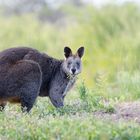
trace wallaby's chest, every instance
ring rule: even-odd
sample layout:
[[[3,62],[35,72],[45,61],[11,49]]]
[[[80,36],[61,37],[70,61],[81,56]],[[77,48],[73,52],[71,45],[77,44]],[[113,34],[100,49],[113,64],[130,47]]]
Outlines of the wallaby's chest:
[[[66,85],[65,89],[63,93],[63,96],[66,96],[67,92],[72,88],[76,80],[75,78],[72,78]]]

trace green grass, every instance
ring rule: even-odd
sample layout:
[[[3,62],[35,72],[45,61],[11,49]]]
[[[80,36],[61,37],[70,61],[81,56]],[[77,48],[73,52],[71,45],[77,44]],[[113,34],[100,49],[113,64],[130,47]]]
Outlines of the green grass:
[[[116,121],[103,119],[96,117],[92,114],[97,111],[112,114],[116,111],[115,105],[124,102],[135,101],[139,101],[140,93],[140,31],[140,18],[139,9],[137,6],[130,4],[126,4],[122,6],[109,5],[99,9],[94,8],[90,6],[82,7],[73,7],[69,6],[61,7],[67,16],[64,22],[64,25],[45,23],[38,21],[34,15],[30,14],[19,16],[5,17],[1,15],[0,18],[0,50],[3,50],[7,48],[18,46],[30,46],[57,58],[63,58],[63,49],[65,45],[70,46],[75,52],[80,45],[85,45],[85,54],[83,58],[83,71],[78,80],[77,85],[68,95],[66,98],[64,108],[58,109],[53,107],[48,98],[39,98],[31,113],[29,114],[22,114],[19,106],[8,104],[5,111],[0,113],[0,139],[5,140],[25,139],[38,140],[48,139],[55,140],[111,140],[140,140],[140,127],[138,123],[134,122],[134,120],[128,122],[123,120]]]
[[[1,134],[0,132],[1,139],[27,139],[36,140],[57,139],[65,139],[69,140],[76,139],[83,140],[88,139],[105,140],[112,139],[116,139],[125,140],[123,139],[129,140],[133,139],[138,140],[140,137],[139,133],[140,129],[140,127],[136,124],[134,124],[130,122],[126,124],[127,123],[120,122],[116,124],[115,124],[111,122],[106,122],[97,120],[90,115],[81,117],[79,115],[71,116],[65,116],[61,117],[59,116],[53,117],[51,116],[42,118],[38,118],[38,116],[25,116],[21,114],[17,116],[15,116],[10,117],[3,115],[0,116],[5,120],[4,117],[8,121],[2,121],[1,123],[3,124],[0,129]],[[17,121],[12,121],[15,120]]]
[[[121,102],[121,101],[110,98],[108,99],[102,96],[95,96],[94,93],[84,89],[83,83],[77,90],[73,91],[66,97],[65,106],[64,108],[58,109],[54,108],[48,99],[44,98],[39,98],[36,104],[33,108],[31,114],[23,114],[20,110],[20,106],[12,105],[7,106],[4,112],[0,113],[0,138],[9,140],[13,139],[22,140],[27,139],[36,140],[41,139],[39,140],[54,139],[71,140],[75,139],[84,140],[88,140],[92,139],[99,140],[112,140],[116,139],[122,140],[126,139],[127,140],[138,140],[140,137],[140,133],[139,135],[140,128],[139,124],[135,123],[134,121],[130,122],[124,122],[123,120],[113,121],[106,120],[93,116],[94,111],[101,111],[106,113],[111,114],[115,112],[114,104]],[[76,94],[75,97],[71,94]]]

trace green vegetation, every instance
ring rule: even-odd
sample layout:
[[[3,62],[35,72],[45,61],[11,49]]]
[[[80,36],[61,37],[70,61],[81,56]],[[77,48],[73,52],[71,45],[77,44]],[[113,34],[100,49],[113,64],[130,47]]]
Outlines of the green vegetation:
[[[131,121],[102,119],[94,115],[94,112],[102,112],[108,114],[113,114],[118,110],[114,107],[122,102],[125,102],[139,100],[140,94],[140,15],[139,7],[132,4],[126,4],[120,6],[110,5],[97,9],[88,5],[83,7],[62,6],[61,8],[65,13],[67,18],[63,22],[53,24],[39,21],[34,14],[25,14],[21,16],[16,16],[6,17],[1,14],[0,19],[0,50],[7,48],[18,46],[30,46],[58,58],[63,58],[63,49],[65,45],[72,47],[74,51],[82,45],[86,48],[84,57],[83,58],[83,71],[78,80],[77,85],[68,95],[65,102],[65,107],[61,109],[54,108],[50,102],[49,99],[39,98],[31,113],[29,115],[21,113],[19,106],[9,104],[4,112],[0,113],[0,139],[6,139],[10,140],[19,139],[44,140],[48,139],[55,140],[53,139],[62,140],[74,140],[76,139],[83,140],[87,139],[92,140],[140,140],[140,126],[132,118]]]

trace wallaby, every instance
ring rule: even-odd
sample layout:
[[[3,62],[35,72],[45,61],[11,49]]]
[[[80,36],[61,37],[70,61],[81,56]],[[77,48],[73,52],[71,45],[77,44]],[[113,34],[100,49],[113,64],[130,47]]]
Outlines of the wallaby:
[[[82,66],[81,57],[83,56],[84,52],[84,47],[80,47],[77,51],[76,54],[72,54],[72,52],[70,48],[65,46],[64,51],[65,59],[63,60],[59,60],[51,57],[32,48],[24,47],[19,47],[17,48],[11,48],[0,52],[0,104],[1,110],[3,110],[7,102],[16,103],[20,103],[22,111],[26,111],[29,112],[33,106],[37,96],[41,96],[43,97],[48,96],[55,107],[62,107],[64,104],[64,98],[69,90],[73,85],[75,82],[77,74],[81,73]]]

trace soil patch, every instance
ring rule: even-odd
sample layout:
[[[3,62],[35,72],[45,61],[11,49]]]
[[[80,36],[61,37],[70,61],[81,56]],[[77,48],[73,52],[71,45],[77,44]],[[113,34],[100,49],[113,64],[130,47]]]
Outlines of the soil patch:
[[[134,121],[140,123],[140,102],[128,102],[124,103],[120,103],[120,104],[115,106],[115,113],[110,114],[103,111],[98,111],[94,112],[94,116],[101,119],[105,119],[115,121],[121,120],[130,121]]]

